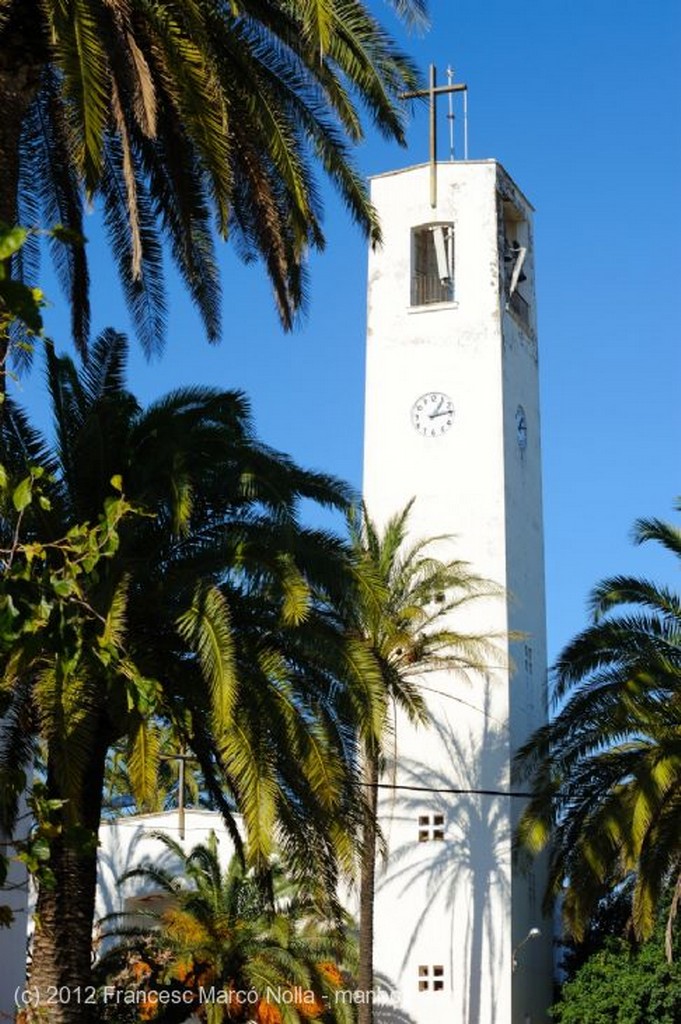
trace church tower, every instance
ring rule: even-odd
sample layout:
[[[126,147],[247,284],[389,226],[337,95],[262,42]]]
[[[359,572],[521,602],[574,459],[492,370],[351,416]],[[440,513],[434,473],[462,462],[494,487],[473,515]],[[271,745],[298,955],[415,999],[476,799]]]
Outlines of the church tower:
[[[524,800],[512,795],[511,764],[515,750],[546,717],[546,655],[539,412],[532,206],[495,160],[469,160],[417,166],[374,177],[371,196],[380,217],[385,242],[369,257],[364,494],[369,513],[379,526],[415,497],[410,523],[411,539],[448,535],[433,552],[444,559],[462,558],[474,572],[503,586],[505,596],[477,601],[451,627],[497,637],[498,656],[485,672],[463,679],[440,672],[420,679],[432,724],[415,729],[398,717],[390,753],[394,760],[379,793],[379,821],[387,847],[386,861],[378,868],[375,919],[375,970],[387,993],[378,998],[377,1017],[396,1024],[545,1024],[551,997],[552,959],[551,922],[541,916],[542,877],[516,868],[511,857],[512,833]]]

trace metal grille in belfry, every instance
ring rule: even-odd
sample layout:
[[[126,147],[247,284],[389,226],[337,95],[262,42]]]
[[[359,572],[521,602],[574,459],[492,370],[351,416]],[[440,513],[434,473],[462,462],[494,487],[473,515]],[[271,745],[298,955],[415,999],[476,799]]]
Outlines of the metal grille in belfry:
[[[441,279],[438,272],[437,259],[432,229],[429,228],[414,232],[413,270],[411,284],[411,305],[422,305],[452,301],[454,294],[453,278]]]

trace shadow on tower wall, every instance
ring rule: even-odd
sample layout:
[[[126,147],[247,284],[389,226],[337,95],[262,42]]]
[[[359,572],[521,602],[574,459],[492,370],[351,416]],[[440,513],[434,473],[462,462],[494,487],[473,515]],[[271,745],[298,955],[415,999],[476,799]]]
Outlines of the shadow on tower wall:
[[[437,739],[447,753],[447,768],[436,770],[414,759],[398,759],[401,783],[431,789],[433,795],[396,790],[392,818],[413,822],[424,812],[424,799],[427,795],[429,814],[443,814],[446,824],[445,839],[420,843],[417,838],[390,851],[386,872],[378,884],[381,890],[393,887],[402,896],[415,886],[425,895],[422,909],[404,952],[402,970],[420,935],[437,909],[440,915],[444,906],[448,935],[448,952],[450,980],[463,975],[462,1018],[469,1024],[497,1024],[495,992],[499,985],[504,951],[497,938],[499,908],[511,906],[509,797],[483,793],[479,790],[508,791],[508,737],[506,728],[490,716],[488,693],[485,698],[482,727],[465,733],[447,720],[428,725],[428,746]],[[491,994],[482,1017],[482,983]],[[461,922],[465,920],[465,943],[461,949]]]

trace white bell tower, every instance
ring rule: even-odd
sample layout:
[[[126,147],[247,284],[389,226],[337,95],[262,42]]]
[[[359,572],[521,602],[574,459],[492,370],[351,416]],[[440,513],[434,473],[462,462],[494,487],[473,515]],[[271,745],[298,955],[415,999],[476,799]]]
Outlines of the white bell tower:
[[[379,820],[388,848],[387,862],[378,870],[375,921],[375,968],[390,992],[376,1017],[397,1024],[545,1024],[552,991],[552,928],[541,915],[542,878],[516,870],[511,857],[512,831],[524,801],[513,794],[510,771],[513,752],[546,717],[546,658],[539,410],[532,207],[501,166],[493,159],[423,165],[381,175],[372,180],[372,198],[380,217],[385,242],[369,257],[364,494],[370,515],[380,526],[415,496],[410,524],[412,539],[447,534],[438,555],[469,561],[473,571],[502,585],[507,596],[479,602],[452,626],[498,637],[499,657],[486,673],[465,680],[442,673],[421,679],[433,724],[414,729],[398,718],[394,741],[395,765],[381,780]],[[508,643],[509,631],[522,638]]]

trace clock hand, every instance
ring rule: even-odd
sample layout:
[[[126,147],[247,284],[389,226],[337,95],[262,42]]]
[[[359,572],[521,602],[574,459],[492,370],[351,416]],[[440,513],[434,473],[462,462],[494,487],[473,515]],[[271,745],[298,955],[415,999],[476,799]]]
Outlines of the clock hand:
[[[431,419],[451,414],[453,410],[450,408],[449,408],[429,414],[429,418]]]

